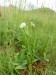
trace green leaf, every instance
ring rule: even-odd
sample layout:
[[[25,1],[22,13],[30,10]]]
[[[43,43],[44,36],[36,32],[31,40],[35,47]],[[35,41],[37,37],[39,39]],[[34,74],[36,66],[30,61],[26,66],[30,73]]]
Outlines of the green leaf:
[[[9,62],[8,64],[9,70],[12,74],[14,71],[14,66],[12,62]]]
[[[44,61],[45,59],[48,63],[49,62],[49,58],[48,60],[46,53],[44,53]]]
[[[26,67],[22,66],[20,66],[20,65],[15,68],[17,69],[26,69]]]

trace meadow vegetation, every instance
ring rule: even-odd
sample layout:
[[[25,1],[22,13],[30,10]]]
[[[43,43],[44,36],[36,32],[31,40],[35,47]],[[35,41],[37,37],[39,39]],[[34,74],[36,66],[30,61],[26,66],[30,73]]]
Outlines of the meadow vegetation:
[[[56,75],[56,13],[53,11],[47,8],[36,9],[28,11],[19,10],[12,7],[7,7],[9,8],[2,8],[3,11],[1,16],[0,17],[0,75]],[[19,26],[23,24],[24,22],[25,26],[21,27]]]

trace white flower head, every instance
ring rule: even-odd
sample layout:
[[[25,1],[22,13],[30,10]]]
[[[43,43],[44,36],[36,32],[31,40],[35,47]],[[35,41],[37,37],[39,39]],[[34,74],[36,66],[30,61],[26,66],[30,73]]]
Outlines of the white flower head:
[[[31,26],[34,27],[35,27],[35,25],[32,21],[31,23]]]
[[[25,28],[26,24],[27,23],[22,23],[20,26],[21,30],[23,28]]]

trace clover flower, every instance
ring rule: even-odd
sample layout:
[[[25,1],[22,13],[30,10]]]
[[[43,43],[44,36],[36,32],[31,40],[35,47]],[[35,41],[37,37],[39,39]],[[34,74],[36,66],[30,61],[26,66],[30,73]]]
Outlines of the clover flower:
[[[23,28],[25,28],[26,24],[27,23],[22,23],[20,26],[21,30]]]

